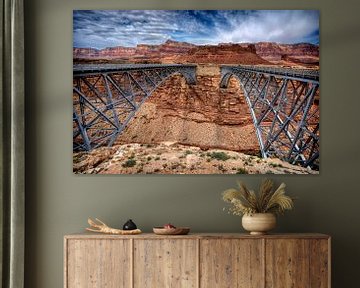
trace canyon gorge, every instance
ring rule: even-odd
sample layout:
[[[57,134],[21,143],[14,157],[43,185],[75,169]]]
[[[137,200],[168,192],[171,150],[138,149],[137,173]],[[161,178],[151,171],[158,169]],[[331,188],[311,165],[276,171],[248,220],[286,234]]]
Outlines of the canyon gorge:
[[[271,42],[245,43],[233,44],[235,43],[221,43],[217,45],[195,45],[190,43],[169,40],[159,45],[153,45],[139,44],[135,47],[128,47],[118,46],[101,49],[89,48],[73,48],[73,53],[74,63],[79,62],[93,62],[130,63],[199,63],[234,64],[247,64],[251,65],[256,64],[270,65],[274,64],[281,65],[300,65],[314,67],[318,66],[319,62],[319,46],[309,43],[287,44],[282,44]]]
[[[229,87],[225,89],[220,88],[220,64],[305,67],[318,68],[319,52],[318,46],[310,44],[279,44],[273,43],[239,44],[220,44],[216,46],[196,46],[192,44],[172,41],[168,40],[162,45],[139,45],[135,47],[115,47],[99,50],[87,48],[74,48],[74,63],[196,63],[196,85],[188,85],[182,75],[173,75],[157,88],[142,105],[125,129],[118,137],[112,147],[99,147],[90,152],[74,152],[74,173],[135,174],[220,174],[255,174],[259,173],[300,174],[318,173],[309,169],[289,164],[278,159],[264,159],[260,157],[259,145],[249,107],[239,83],[234,77],[230,78]]]

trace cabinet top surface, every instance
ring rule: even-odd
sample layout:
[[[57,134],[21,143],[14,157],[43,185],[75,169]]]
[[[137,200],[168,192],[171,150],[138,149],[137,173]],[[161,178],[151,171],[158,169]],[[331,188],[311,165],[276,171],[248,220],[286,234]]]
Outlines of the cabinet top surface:
[[[136,235],[113,235],[97,233],[89,233],[85,232],[84,233],[70,234],[63,237],[66,239],[165,239],[163,238],[170,239],[172,238],[177,239],[229,239],[310,239],[328,239],[331,237],[328,235],[317,233],[298,233],[276,234],[257,235],[253,235],[242,233],[190,233],[187,235],[157,235],[153,233],[144,233]]]

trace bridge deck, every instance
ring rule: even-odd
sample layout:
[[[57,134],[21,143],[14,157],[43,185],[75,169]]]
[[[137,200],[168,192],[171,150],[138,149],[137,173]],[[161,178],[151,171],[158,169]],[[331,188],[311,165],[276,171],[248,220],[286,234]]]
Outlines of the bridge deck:
[[[194,64],[162,64],[73,64],[73,76],[88,74],[92,74],[112,72],[121,72],[139,70],[143,70],[161,68],[181,68],[179,67],[188,68],[193,68],[197,66]]]
[[[246,71],[263,73],[282,76],[291,77],[310,80],[318,82],[319,80],[319,70],[309,69],[298,69],[286,68],[266,66],[239,65],[222,65],[221,68],[230,69],[236,69]]]

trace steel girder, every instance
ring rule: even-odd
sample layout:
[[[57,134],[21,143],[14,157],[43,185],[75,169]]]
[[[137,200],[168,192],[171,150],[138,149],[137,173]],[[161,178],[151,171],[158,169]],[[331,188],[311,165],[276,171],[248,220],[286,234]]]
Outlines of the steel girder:
[[[319,143],[320,139],[319,124],[319,74],[317,70],[273,68],[266,67],[246,66],[221,66],[221,75],[220,88],[227,88],[231,76],[235,76],[239,81],[250,109],[261,151],[263,157],[276,157],[291,163],[318,170],[319,168]]]
[[[102,65],[74,65],[73,70],[73,150],[76,151],[84,150],[89,151],[97,147],[106,145],[111,146],[138,110],[142,104],[152,93],[156,88],[170,76],[176,73],[183,75],[189,85],[196,84],[196,65],[163,65],[159,64],[141,65],[129,65],[106,64]]]

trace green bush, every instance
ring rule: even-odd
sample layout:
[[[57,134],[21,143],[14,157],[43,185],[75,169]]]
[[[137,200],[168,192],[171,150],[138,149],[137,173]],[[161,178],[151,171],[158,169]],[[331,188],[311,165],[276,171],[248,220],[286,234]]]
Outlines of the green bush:
[[[224,161],[225,161],[231,158],[229,155],[224,152],[212,152],[207,155],[213,159]]]
[[[132,159],[128,159],[124,164],[123,162],[122,167],[126,168],[129,167],[134,167],[136,164],[136,160],[135,160],[131,158]]]

